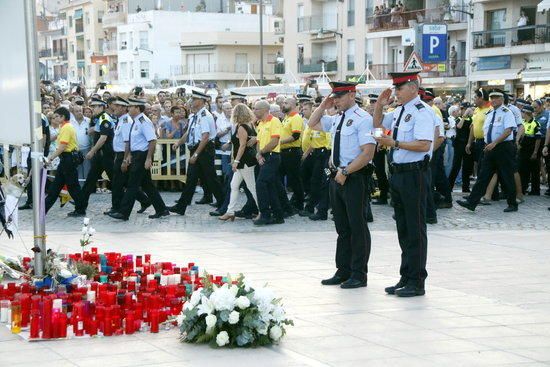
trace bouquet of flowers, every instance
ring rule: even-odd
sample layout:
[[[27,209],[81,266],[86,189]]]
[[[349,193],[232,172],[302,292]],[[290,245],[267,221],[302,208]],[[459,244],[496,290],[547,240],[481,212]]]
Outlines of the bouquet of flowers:
[[[83,250],[84,250],[85,247],[89,245],[93,242],[91,238],[95,233],[96,232],[94,228],[90,226],[90,219],[86,217],[83,220],[83,226],[81,231],[82,233],[82,237],[80,240],[80,244]]]
[[[209,343],[213,346],[246,347],[266,346],[278,342],[286,334],[285,325],[293,325],[293,321],[287,319],[285,311],[281,304],[281,299],[276,298],[274,292],[266,287],[255,287],[241,274],[235,282],[230,282],[219,287],[209,282],[207,274],[203,280],[204,287],[194,291],[190,298],[184,305],[182,312],[178,317],[178,323],[181,333],[181,341],[191,343]]]

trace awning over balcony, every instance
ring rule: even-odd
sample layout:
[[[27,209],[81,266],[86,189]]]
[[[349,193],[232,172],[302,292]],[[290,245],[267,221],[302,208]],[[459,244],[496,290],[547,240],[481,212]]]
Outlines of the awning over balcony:
[[[550,10],[550,0],[543,0],[538,4],[537,9],[538,12],[544,12]]]
[[[521,78],[523,82],[533,82],[550,81],[550,68],[545,69],[527,70],[522,72],[522,78]]]
[[[487,70],[474,72],[470,75],[469,80],[473,82],[492,80],[514,80],[519,78],[518,74],[522,70],[519,68],[514,69]]]

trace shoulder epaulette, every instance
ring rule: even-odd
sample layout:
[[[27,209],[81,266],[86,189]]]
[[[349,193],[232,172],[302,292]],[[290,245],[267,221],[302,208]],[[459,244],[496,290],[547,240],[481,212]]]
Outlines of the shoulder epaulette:
[[[506,112],[510,111],[508,108],[504,107],[502,107],[502,109],[505,113]]]
[[[146,121],[146,120],[142,115],[139,119],[139,120],[141,123],[145,123]]]
[[[421,103],[417,103],[416,105],[415,103],[415,107],[419,110],[423,109],[424,108],[426,107]]]
[[[202,117],[204,117],[208,114],[206,114],[206,110],[203,110],[201,114]]]

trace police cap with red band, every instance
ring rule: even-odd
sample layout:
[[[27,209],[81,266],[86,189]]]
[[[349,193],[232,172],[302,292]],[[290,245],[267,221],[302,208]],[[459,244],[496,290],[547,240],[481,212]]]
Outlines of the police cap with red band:
[[[389,73],[389,74],[392,79],[393,79],[392,84],[397,87],[398,87],[406,83],[419,80],[418,76],[419,72],[393,72]]]
[[[329,85],[331,86],[332,90],[330,97],[341,96],[351,92],[356,92],[356,87],[357,83],[347,82],[330,82]]]

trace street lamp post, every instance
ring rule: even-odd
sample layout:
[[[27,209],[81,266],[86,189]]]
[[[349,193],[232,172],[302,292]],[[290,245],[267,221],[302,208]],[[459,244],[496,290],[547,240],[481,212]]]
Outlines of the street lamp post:
[[[260,85],[263,86],[264,84],[264,60],[263,62],[264,56],[263,34],[263,0],[259,0],[259,16],[260,38]]]

